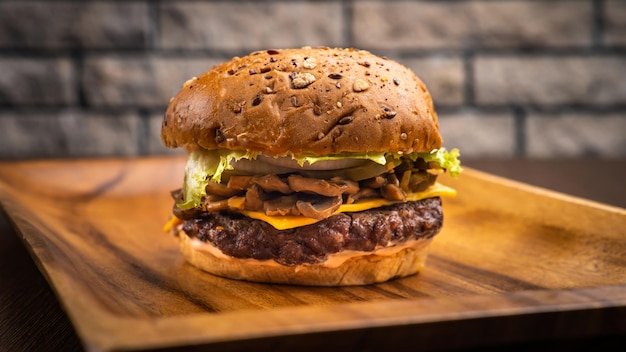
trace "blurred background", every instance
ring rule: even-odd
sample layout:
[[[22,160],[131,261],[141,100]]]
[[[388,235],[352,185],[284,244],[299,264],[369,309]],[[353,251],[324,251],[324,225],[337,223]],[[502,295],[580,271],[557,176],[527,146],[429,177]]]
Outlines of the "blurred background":
[[[255,50],[305,46],[359,47],[396,60],[413,69],[424,80],[434,96],[446,147],[459,147],[466,158],[577,158],[581,157],[626,158],[626,1],[612,0],[546,1],[385,1],[381,0],[327,1],[112,1],[24,1],[0,1],[0,159],[137,156],[173,153],[162,146],[159,135],[161,119],[168,102],[186,80],[205,71],[220,62]]]

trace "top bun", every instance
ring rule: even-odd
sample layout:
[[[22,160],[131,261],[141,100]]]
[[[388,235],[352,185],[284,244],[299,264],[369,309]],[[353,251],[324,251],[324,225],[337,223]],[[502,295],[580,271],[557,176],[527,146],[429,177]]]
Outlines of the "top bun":
[[[164,144],[169,147],[182,147],[188,150],[221,148],[261,152],[266,155],[313,155],[322,156],[348,152],[424,152],[441,147],[442,141],[438,128],[438,121],[431,97],[423,82],[409,69],[394,61],[359,49],[306,48],[259,51],[244,57],[236,57],[185,83],[180,91],[170,102],[163,121],[161,135]]]

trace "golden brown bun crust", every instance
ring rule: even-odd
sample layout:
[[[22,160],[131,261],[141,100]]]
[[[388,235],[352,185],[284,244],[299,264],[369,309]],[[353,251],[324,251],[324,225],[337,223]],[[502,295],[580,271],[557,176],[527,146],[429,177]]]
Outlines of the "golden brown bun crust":
[[[442,141],[438,128],[438,122],[431,97],[424,84],[412,71],[398,63],[362,50],[348,49],[312,48],[258,51],[242,58],[234,58],[185,83],[180,92],[171,100],[162,124],[161,138],[167,147],[182,147],[190,151],[200,146],[206,149],[222,148],[263,152],[268,155],[301,154],[328,155],[343,152],[422,152],[441,147]]]
[[[220,258],[206,251],[201,251],[194,248],[189,237],[181,230],[178,235],[180,242],[180,249],[186,260],[194,266],[212,274],[229,278],[257,282],[317,286],[340,286],[363,285],[384,282],[394,278],[399,278],[417,274],[424,266],[431,238],[416,242],[414,247],[409,247],[391,255],[366,254],[362,256],[350,258],[338,267],[328,267],[321,265],[307,265],[295,266],[251,264],[252,260],[228,257],[228,259]]]

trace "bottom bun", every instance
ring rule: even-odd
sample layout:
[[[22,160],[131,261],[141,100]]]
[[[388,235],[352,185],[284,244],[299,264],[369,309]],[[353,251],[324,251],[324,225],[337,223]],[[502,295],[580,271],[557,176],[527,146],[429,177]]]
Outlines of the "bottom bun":
[[[426,260],[428,248],[432,238],[412,241],[408,244],[401,245],[399,250],[390,247],[370,252],[350,252],[349,255],[333,254],[338,261],[331,260],[321,264],[307,264],[291,266],[282,265],[272,260],[263,261],[252,259],[243,259],[227,256],[214,246],[189,237],[182,229],[178,234],[181,252],[188,262],[196,267],[212,274],[228,278],[257,282],[317,286],[345,286],[373,284],[416,274],[423,268]]]

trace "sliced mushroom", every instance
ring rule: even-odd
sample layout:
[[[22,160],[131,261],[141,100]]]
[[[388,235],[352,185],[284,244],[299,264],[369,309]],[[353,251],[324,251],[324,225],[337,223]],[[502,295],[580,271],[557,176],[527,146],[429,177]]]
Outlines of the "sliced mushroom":
[[[339,196],[335,197],[316,197],[310,201],[300,200],[296,201],[296,207],[301,214],[308,217],[313,218],[320,220],[327,218],[335,213],[342,204],[342,198]]]
[[[375,189],[381,187],[386,183],[386,179],[382,176],[375,176],[377,177],[370,178],[362,181],[361,183],[362,187]]]
[[[225,198],[217,196],[207,195],[209,196],[204,197],[204,200],[202,204],[202,210],[210,212],[219,211],[228,209],[228,198]]]
[[[409,185],[412,172],[411,170],[407,170],[403,172],[399,183],[400,188],[404,190],[405,191],[409,191]]]
[[[282,179],[278,176],[273,174],[269,174],[271,175],[266,175],[258,177],[254,177],[251,182],[257,185],[262,188],[266,192],[272,192],[276,191],[285,194],[289,194],[293,192],[289,185]]]
[[[299,215],[299,212],[296,207],[296,202],[298,201],[298,197],[294,194],[293,195],[283,196],[278,197],[265,201],[263,207],[265,214],[269,216]]]
[[[183,194],[182,189],[178,189],[178,190],[170,192],[175,201],[173,208],[173,214],[180,219],[185,220],[195,218],[200,213],[210,211],[218,211],[228,209],[228,198],[212,194],[208,194],[202,198],[202,204],[198,208],[181,209],[176,204],[179,204],[183,202]]]
[[[210,181],[206,185],[205,189],[207,194],[211,194],[224,197],[230,197],[235,195],[239,193],[239,190],[234,189],[230,188],[226,185]]]
[[[317,194],[329,197],[334,197],[342,195],[342,190],[340,186],[334,183],[331,183],[325,180],[305,177],[293,174],[288,177],[288,181],[289,185],[293,191],[298,192],[304,192]]]
[[[263,209],[263,205],[265,200],[263,198],[263,192],[258,185],[253,185],[247,189],[245,196],[244,209],[256,211]]]
[[[399,186],[399,181],[395,173],[388,173],[387,176],[387,183],[392,184],[394,185]]]
[[[344,179],[339,177],[334,177],[330,179],[331,182],[337,184],[341,189],[341,193],[344,194],[354,194],[358,192],[360,188],[358,182],[353,181]]]
[[[177,189],[179,190],[171,191],[171,195],[174,200],[173,210],[173,214],[180,219],[185,220],[190,219],[195,217],[197,213],[202,210],[197,208],[183,209],[180,208],[176,205],[184,202],[183,189]]]
[[[351,204],[361,199],[372,198],[377,198],[381,196],[381,192],[377,189],[367,188],[361,188],[358,193],[348,195],[345,202],[347,204]]]
[[[239,190],[246,190],[250,185],[253,178],[252,176],[246,176],[235,175],[231,176],[227,184],[228,189]]]
[[[381,193],[384,198],[389,200],[396,201],[405,201],[406,199],[406,195],[405,191],[401,189],[398,185],[391,183],[389,183],[381,187]]]

